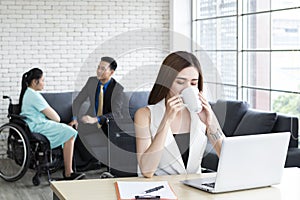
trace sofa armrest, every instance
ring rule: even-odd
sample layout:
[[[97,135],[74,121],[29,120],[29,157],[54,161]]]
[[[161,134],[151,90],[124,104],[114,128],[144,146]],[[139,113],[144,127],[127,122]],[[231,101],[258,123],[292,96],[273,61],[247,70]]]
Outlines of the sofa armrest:
[[[136,146],[136,142],[134,130],[134,126],[132,121],[122,120],[109,120],[109,138],[110,142],[108,148],[109,146],[109,151],[110,161],[109,166],[111,173],[118,177],[137,176],[137,165]]]
[[[291,132],[291,134],[292,134],[290,139],[289,148],[294,147],[298,147],[298,130],[299,122],[298,118],[294,116],[290,116],[281,114],[277,114],[277,119],[273,128],[272,132]]]

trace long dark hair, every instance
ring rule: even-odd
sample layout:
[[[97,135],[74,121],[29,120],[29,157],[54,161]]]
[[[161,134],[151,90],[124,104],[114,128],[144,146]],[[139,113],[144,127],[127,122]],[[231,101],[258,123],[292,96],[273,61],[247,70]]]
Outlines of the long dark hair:
[[[31,85],[33,80],[35,80],[39,81],[39,80],[42,76],[43,75],[43,71],[41,69],[37,68],[34,68],[23,74],[22,79],[22,86],[20,95],[19,100],[19,104],[20,108],[22,106],[22,102],[24,94],[27,88]]]
[[[183,51],[178,51],[168,55],[164,60],[159,71],[157,78],[149,96],[148,103],[150,105],[158,103],[160,101],[167,96],[173,83],[179,72],[185,68],[192,66],[196,68],[197,69],[199,73],[198,80],[198,87],[199,91],[203,91],[203,77],[201,67],[199,62],[195,55],[191,53]]]

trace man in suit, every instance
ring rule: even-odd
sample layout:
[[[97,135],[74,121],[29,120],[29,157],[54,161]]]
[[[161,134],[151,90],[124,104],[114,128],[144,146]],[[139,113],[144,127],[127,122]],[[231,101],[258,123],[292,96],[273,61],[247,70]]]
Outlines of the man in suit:
[[[123,87],[112,77],[117,67],[116,61],[110,57],[102,57],[100,62],[96,71],[97,76],[89,77],[87,82],[73,102],[73,119],[69,124],[77,129],[78,129],[79,138],[76,139],[75,146],[75,153],[76,165],[84,171],[90,169],[92,164],[98,161],[107,166],[107,134],[108,128],[107,123],[109,119],[117,118],[121,118],[122,101],[123,93]],[[80,117],[80,111],[82,110],[82,106],[88,99],[89,105],[87,111]]]

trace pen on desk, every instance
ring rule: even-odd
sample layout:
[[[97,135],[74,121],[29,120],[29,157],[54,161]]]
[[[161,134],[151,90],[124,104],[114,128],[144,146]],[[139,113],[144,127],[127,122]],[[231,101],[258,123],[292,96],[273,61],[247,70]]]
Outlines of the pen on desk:
[[[135,199],[141,200],[150,199],[156,200],[160,200],[160,196],[145,195],[137,195],[136,194]]]
[[[161,189],[165,187],[163,185],[149,189],[143,192],[147,194],[148,193],[149,193],[160,190]]]

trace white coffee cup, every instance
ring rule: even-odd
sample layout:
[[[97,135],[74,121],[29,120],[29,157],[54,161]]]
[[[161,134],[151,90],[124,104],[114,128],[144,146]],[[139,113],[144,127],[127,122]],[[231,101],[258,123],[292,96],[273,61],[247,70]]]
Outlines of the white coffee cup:
[[[191,86],[186,88],[181,92],[181,96],[185,105],[186,105],[190,112],[194,112],[198,113],[201,112],[202,108],[202,104],[199,98],[199,94],[198,96],[199,91],[197,87],[193,87]]]

